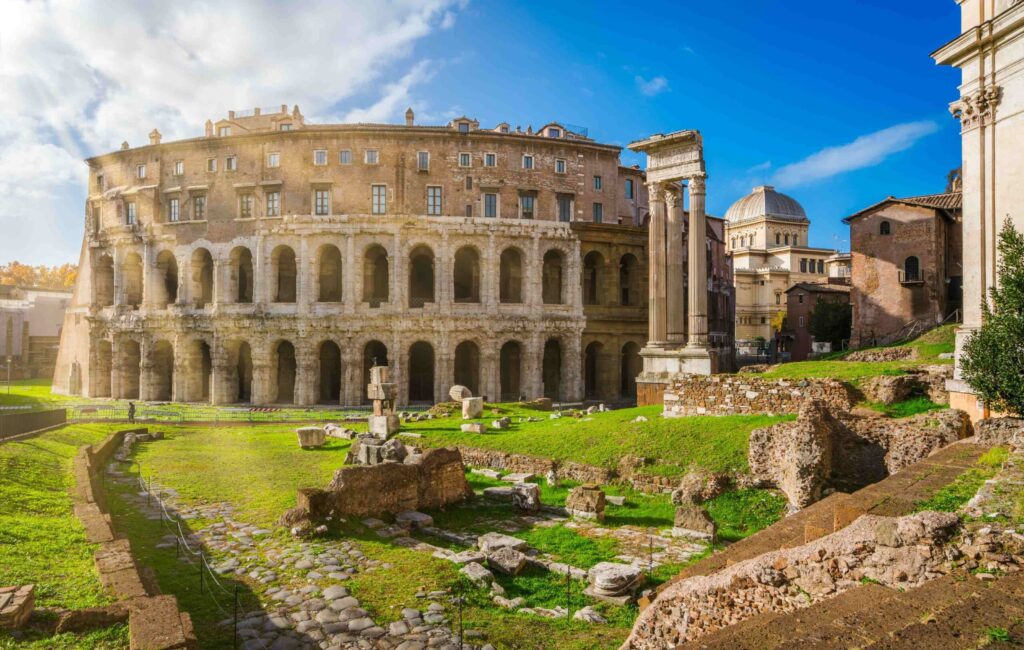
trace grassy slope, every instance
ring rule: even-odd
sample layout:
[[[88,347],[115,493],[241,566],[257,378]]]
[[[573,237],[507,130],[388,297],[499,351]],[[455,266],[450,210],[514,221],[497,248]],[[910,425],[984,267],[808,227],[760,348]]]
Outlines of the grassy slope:
[[[955,512],[967,503],[977,492],[985,481],[993,477],[1010,454],[1007,447],[993,447],[978,459],[973,468],[967,470],[958,476],[953,482],[939,490],[929,498],[916,504],[916,512],[929,510],[949,512]]]

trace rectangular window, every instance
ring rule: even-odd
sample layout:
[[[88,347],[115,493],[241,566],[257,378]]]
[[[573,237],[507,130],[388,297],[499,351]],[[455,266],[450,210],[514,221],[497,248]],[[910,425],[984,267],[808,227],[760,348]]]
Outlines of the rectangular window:
[[[272,152],[267,154],[267,168],[275,168],[279,167],[279,153],[275,152]]]
[[[533,195],[520,195],[520,218],[525,219],[534,219],[535,198]]]
[[[470,127],[469,123],[464,122],[460,122],[458,125],[458,129],[459,133],[468,133],[470,128]]]
[[[799,327],[804,327],[804,316],[799,316],[799,320],[798,318],[799,323]]]
[[[319,166],[323,166],[327,165],[327,150],[315,150],[313,158],[314,165]]]
[[[237,156],[230,156],[226,158],[226,162],[225,167],[226,171],[237,171]]]
[[[217,172],[217,158],[211,158],[207,160],[207,172]]]
[[[179,160],[174,162],[174,175],[180,176],[184,174],[184,161]]]
[[[603,223],[603,203],[593,203],[593,223]]]
[[[497,218],[497,201],[498,197],[496,193],[486,193],[484,196],[484,217],[491,218]]]
[[[206,218],[205,210],[206,206],[206,196],[196,196],[192,198],[193,204],[193,220],[205,220]]]
[[[429,152],[422,151],[417,153],[417,167],[418,171],[429,171],[429,165],[430,157]]]
[[[105,180],[104,175],[100,174],[96,176],[96,187],[97,191],[102,192],[105,190]]]
[[[465,189],[468,190],[472,190],[473,185],[473,181],[472,176],[467,176],[465,180]]]
[[[473,217],[473,205],[471,204],[466,204],[465,209],[465,215],[468,219]]]
[[[386,214],[387,206],[387,189],[386,185],[378,185],[376,184],[371,186],[372,192],[372,214]]]
[[[595,175],[593,178],[593,189],[597,191],[602,190],[602,177],[599,175]]]
[[[625,179],[625,195],[627,199],[634,199],[634,179]]]
[[[230,127],[226,126],[222,126],[218,128],[218,135],[222,137],[229,136],[231,132]]]
[[[136,176],[138,179],[142,179],[146,178],[146,164],[141,164],[136,166]]]
[[[266,217],[275,217],[280,216],[280,191],[271,191],[266,193]]]
[[[133,202],[128,202],[126,205],[126,225],[135,225],[137,221],[136,204]]]
[[[442,188],[438,186],[427,186],[427,215],[438,216],[442,214]]]
[[[522,168],[526,170],[532,170],[534,167],[534,157],[531,155],[523,155],[522,160]]]
[[[369,149],[364,152],[364,163],[366,164],[375,165],[379,163],[379,151],[375,149]]]
[[[563,159],[555,159],[555,173],[560,174],[566,174],[566,161]]]
[[[548,129],[548,137],[555,138],[561,138],[561,129],[552,127]]]
[[[804,296],[803,294],[799,294],[798,297],[798,302],[799,304],[803,304],[804,302]]]
[[[341,150],[339,154],[339,163],[343,165],[350,165],[352,162],[352,154],[351,150]]]
[[[178,198],[171,198],[168,202],[168,221],[173,222],[178,222],[180,217],[180,206]]]
[[[496,167],[496,153],[486,153],[484,156],[484,167]]]
[[[824,261],[822,260],[818,260],[817,263],[817,271],[819,274],[823,274],[825,272],[824,267]]]
[[[568,197],[559,196],[557,200],[558,208],[558,220],[561,222],[570,222],[572,219],[572,199]]]
[[[458,163],[460,167],[471,167],[471,153],[464,152],[459,154]]]
[[[292,124],[290,123],[281,123],[279,126],[279,130],[287,132],[292,130]]]
[[[314,191],[315,207],[315,215],[322,216],[329,215],[330,211],[330,191],[325,189],[318,189]]]
[[[805,258],[801,258],[800,263],[800,269],[802,273],[807,273],[807,259]]]
[[[246,219],[253,218],[253,211],[254,199],[252,193],[247,193],[239,195],[239,218]]]

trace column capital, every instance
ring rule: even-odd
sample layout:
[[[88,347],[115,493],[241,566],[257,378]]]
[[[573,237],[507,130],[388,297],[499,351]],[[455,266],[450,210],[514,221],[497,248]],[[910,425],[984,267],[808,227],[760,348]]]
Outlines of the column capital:
[[[688,189],[691,194],[706,194],[706,184],[707,174],[692,175],[688,180]]]
[[[663,200],[666,183],[662,181],[650,181],[645,183],[646,187],[648,188],[649,200]]]
[[[681,189],[678,191],[667,184],[664,184],[663,193],[663,197],[669,211],[670,211],[683,206]]]

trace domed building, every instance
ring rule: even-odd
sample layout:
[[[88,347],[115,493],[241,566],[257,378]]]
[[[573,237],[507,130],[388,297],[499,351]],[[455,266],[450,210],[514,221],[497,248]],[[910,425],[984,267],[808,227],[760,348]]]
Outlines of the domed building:
[[[736,314],[736,345],[739,354],[755,354],[761,339],[770,340],[776,336],[771,322],[787,312],[786,290],[798,283],[817,283],[828,282],[829,277],[848,277],[848,267],[844,271],[836,250],[808,246],[809,219],[799,202],[771,186],[757,186],[746,196],[733,203],[726,213],[726,245],[733,261]],[[807,323],[788,323],[790,329],[805,328]]]

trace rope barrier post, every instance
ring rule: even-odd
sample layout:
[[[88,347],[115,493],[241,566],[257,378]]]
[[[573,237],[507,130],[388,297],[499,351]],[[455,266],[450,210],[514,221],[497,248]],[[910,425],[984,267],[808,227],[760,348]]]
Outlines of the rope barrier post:
[[[569,620],[571,613],[571,569],[567,564],[566,569],[566,619]]]
[[[176,543],[175,545],[176,551],[176,558],[177,560],[180,556],[180,539],[178,535],[175,535],[175,539]]]
[[[237,583],[234,588],[234,602],[233,600],[234,617],[233,648],[237,649],[238,631],[238,621],[239,599],[239,589]]]
[[[199,557],[200,559],[198,564],[199,572],[199,579],[200,593],[203,593],[204,588],[203,573],[203,560],[202,551],[200,551]]]
[[[460,650],[464,647],[464,636],[463,613],[463,607],[465,588],[460,582],[460,592],[458,600],[459,631],[459,642]]]

